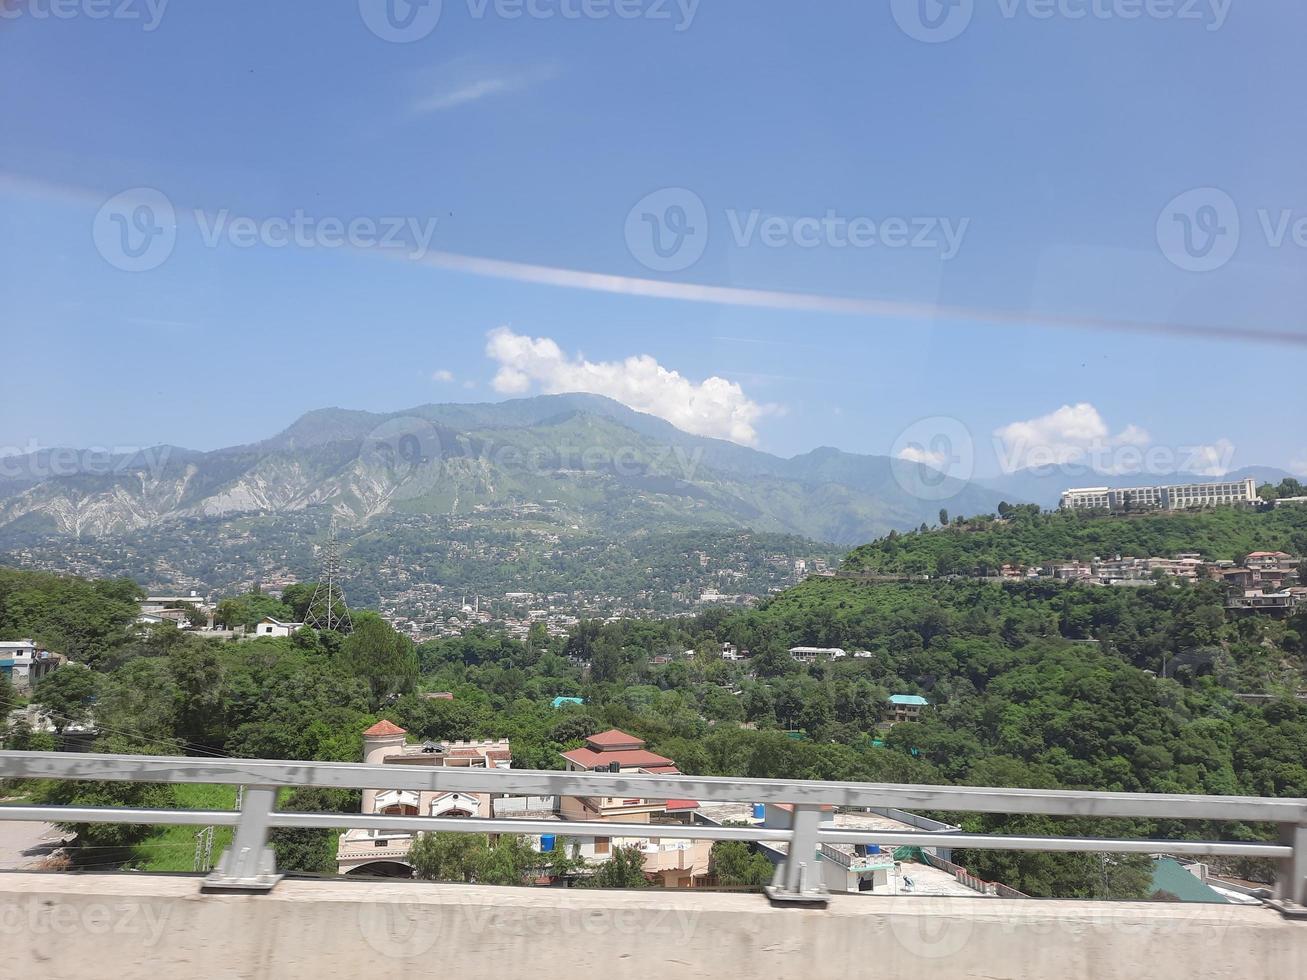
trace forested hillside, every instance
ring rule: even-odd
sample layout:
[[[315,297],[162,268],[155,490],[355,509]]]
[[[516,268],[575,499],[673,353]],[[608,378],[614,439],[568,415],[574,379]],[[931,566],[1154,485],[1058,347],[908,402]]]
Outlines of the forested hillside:
[[[352,760],[358,758],[361,731],[379,716],[393,719],[417,738],[511,738],[517,768],[559,768],[559,753],[595,730],[616,726],[639,734],[688,773],[1140,791],[1307,796],[1307,703],[1294,697],[1305,685],[1307,616],[1227,618],[1217,585],[1166,580],[1135,589],[1090,588],[1049,581],[1000,583],[963,579],[889,583],[815,577],[752,610],[717,609],[693,619],[584,621],[565,638],[534,631],[525,643],[484,628],[415,648],[378,618],[360,611],[351,637],[306,630],[290,639],[226,643],[163,626],[136,635],[122,621],[133,587],[7,572],[0,579],[0,621],[39,635],[68,629],[58,596],[89,604],[75,659],[91,667],[65,667],[33,695],[65,719],[93,714],[107,746],[132,751]],[[946,542],[984,539],[1008,560],[1025,548],[1031,562],[1089,541],[1162,542],[1143,551],[1294,546],[1303,525],[1295,511],[1266,514],[1223,513],[1110,521],[1024,515],[973,530],[951,528],[901,538],[916,554],[942,553]],[[972,871],[1037,895],[1103,895],[1098,860],[1056,855],[982,852],[963,856]],[[1007,833],[1142,833],[1268,837],[1273,828],[1049,820],[998,816],[958,818],[966,828]],[[888,693],[922,693],[931,704],[919,722],[884,726]],[[800,665],[786,651],[797,644],[843,647],[871,655]],[[724,641],[751,652],[743,663],[720,658]],[[557,695],[582,696],[585,706],[553,710]],[[421,698],[423,689],[454,692],[453,701]],[[121,861],[137,867],[149,852],[127,850]],[[40,740],[20,732],[10,734],[10,747]],[[885,541],[859,549],[862,556],[882,554]],[[1180,539],[1186,528],[1205,545]]]
[[[841,566],[847,570],[907,574],[965,574],[993,572],[1006,563],[1030,565],[1053,560],[1088,559],[1098,556],[1170,557],[1179,552],[1198,552],[1210,560],[1234,560],[1255,550],[1281,550],[1293,555],[1307,555],[1307,506],[1291,505],[1265,510],[1227,508],[1198,512],[1154,512],[1112,516],[1091,512],[1061,511],[1043,513],[1031,506],[1001,507],[1000,514],[958,519],[941,529],[924,529],[904,534],[893,533],[852,551]]]

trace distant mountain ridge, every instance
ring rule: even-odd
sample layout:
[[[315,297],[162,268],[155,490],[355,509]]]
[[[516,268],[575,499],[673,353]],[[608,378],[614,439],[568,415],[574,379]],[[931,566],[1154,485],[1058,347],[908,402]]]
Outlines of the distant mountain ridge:
[[[8,458],[0,486],[0,541],[33,534],[96,536],[125,533],[175,520],[221,520],[326,507],[340,524],[359,525],[385,513],[474,514],[479,508],[546,507],[568,524],[599,533],[623,533],[642,528],[740,527],[848,545],[936,519],[942,494],[952,508],[971,513],[993,510],[1001,497],[986,488],[944,478],[915,464],[824,448],[787,459],[718,439],[693,435],[599,395],[563,394],[484,404],[427,405],[389,414],[332,408],[310,411],[279,433],[257,443],[204,452],[165,446],[84,466],[67,450],[64,469],[53,471],[36,456]]]
[[[306,413],[284,430],[259,442],[207,452],[163,446],[118,456],[56,449],[0,461],[0,547],[33,537],[123,535],[175,521],[222,521],[302,513],[325,507],[337,524],[358,528],[382,515],[437,515],[462,518],[495,512],[497,521],[532,525],[546,515],[548,525],[600,535],[713,528],[737,528],[794,535],[841,545],[862,544],[888,532],[936,523],[941,507],[956,515],[994,512],[1000,501],[1054,506],[1067,486],[1200,480],[1204,477],[1120,477],[1024,471],[991,480],[959,481],[917,463],[823,447],[788,459],[719,439],[688,434],[665,421],[594,394],[559,394],[480,404],[430,404],[387,414],[327,407]],[[1277,482],[1287,473],[1258,467],[1247,473]]]

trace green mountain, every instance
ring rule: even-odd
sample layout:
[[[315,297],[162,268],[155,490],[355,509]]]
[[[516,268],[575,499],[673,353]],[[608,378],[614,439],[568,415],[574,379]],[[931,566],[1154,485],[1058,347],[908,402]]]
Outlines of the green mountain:
[[[558,395],[479,405],[428,405],[389,415],[329,408],[312,412],[263,442],[202,453],[168,447],[103,460],[64,450],[57,468],[37,456],[10,458],[0,485],[0,549],[61,536],[88,538],[129,535],[190,522],[278,519],[309,513],[328,516],[343,528],[363,528],[380,518],[418,514],[471,521],[495,511],[501,528],[541,525],[608,537],[651,531],[742,528],[846,545],[935,520],[942,495],[954,513],[992,512],[1000,495],[902,461],[824,449],[787,459],[715,439],[694,436],[600,396]]]

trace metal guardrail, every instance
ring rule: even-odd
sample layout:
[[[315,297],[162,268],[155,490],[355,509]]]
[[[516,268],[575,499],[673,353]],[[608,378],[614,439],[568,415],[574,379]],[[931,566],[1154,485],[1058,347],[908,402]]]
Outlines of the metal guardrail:
[[[271,828],[374,829],[397,832],[441,831],[547,834],[565,829],[570,836],[647,837],[650,824],[493,818],[457,818],[276,811],[278,789],[309,786],[354,789],[456,791],[531,796],[590,796],[793,804],[791,828],[686,824],[661,834],[686,839],[789,842],[788,858],[767,894],[778,902],[823,903],[828,898],[815,867],[820,844],[844,843],[1015,850],[1263,857],[1277,862],[1279,900],[1307,906],[1307,799],[1122,793],[818,781],[567,772],[41,752],[0,752],[0,777],[237,785],[245,787],[240,811],[41,806],[0,806],[0,820],[235,826],[232,843],[206,881],[206,888],[269,890],[279,878],[267,839]],[[891,807],[984,813],[1031,814],[1072,817],[1175,819],[1277,824],[1280,830],[1278,842],[1216,841],[1009,836],[932,831],[891,832],[822,825],[823,806]]]

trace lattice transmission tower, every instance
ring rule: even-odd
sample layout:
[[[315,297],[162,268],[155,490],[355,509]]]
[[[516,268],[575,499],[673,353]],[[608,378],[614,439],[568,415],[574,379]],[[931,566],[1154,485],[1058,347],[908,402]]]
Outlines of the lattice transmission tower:
[[[352,631],[352,622],[341,584],[342,564],[335,530],[333,525],[328,539],[321,549],[319,580],[306,614],[306,625],[318,630],[332,630],[345,635]]]

